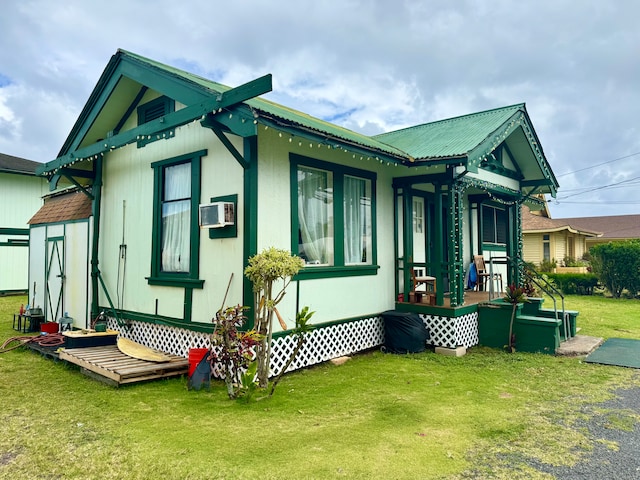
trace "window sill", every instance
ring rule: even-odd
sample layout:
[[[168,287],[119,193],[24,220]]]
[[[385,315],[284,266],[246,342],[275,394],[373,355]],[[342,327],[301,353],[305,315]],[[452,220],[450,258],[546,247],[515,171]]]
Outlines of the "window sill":
[[[197,279],[181,278],[152,277],[146,277],[149,285],[175,287],[190,288],[203,289],[204,280]]]
[[[305,267],[293,278],[296,280],[306,280],[326,278],[333,278],[357,276],[363,276],[376,275],[380,267],[377,265],[353,265],[349,266],[315,267],[311,266]]]

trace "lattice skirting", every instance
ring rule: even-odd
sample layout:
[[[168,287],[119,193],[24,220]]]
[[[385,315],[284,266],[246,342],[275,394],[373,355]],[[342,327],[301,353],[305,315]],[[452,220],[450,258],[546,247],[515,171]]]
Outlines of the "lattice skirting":
[[[286,371],[291,371],[320,363],[338,357],[377,347],[384,343],[384,323],[381,316],[373,316],[361,319],[314,329],[307,337],[298,356]],[[109,328],[121,331],[120,335],[134,341],[161,351],[187,357],[190,348],[211,348],[210,335],[205,333],[192,331],[188,329],[136,321],[129,322],[130,328],[120,328],[114,318],[109,318]],[[473,313],[460,317],[454,317],[426,315],[420,315],[430,332],[429,344],[451,348],[462,346],[470,347],[478,344],[478,313]],[[273,339],[270,371],[272,376],[277,375],[287,362],[296,344],[296,339],[290,336],[286,336]],[[222,379],[220,367],[215,364],[213,375]]]
[[[455,348],[459,346],[471,347],[479,344],[478,329],[478,313],[474,312],[458,317],[452,317],[420,314],[431,335],[428,344],[449,348]]]
[[[291,371],[323,362],[338,357],[351,354],[382,345],[384,341],[384,325],[380,315],[315,329],[308,335],[297,357],[286,371]],[[142,344],[161,351],[187,357],[190,348],[211,348],[210,335],[181,328],[136,321],[130,321],[130,328],[119,328],[114,318],[109,318],[108,328],[120,331],[120,335]],[[295,347],[296,339],[288,336],[273,339],[270,371],[272,376],[277,375],[286,363]],[[215,364],[213,375],[222,379],[221,369]]]

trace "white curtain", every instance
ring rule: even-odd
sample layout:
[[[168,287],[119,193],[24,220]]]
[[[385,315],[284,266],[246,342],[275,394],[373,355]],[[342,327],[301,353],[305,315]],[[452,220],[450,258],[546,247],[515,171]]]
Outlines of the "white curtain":
[[[330,172],[300,167],[298,171],[298,214],[299,236],[299,253],[305,260],[307,264],[333,264],[333,231],[332,206],[333,200],[332,177]]]
[[[366,180],[349,176],[344,176],[344,255],[346,264],[363,263],[369,263],[371,260],[370,245],[371,247],[370,231],[371,213],[370,182]]]
[[[162,272],[189,272],[190,260],[191,175],[191,163],[185,163],[173,166],[166,167],[164,171],[164,191],[162,209]]]

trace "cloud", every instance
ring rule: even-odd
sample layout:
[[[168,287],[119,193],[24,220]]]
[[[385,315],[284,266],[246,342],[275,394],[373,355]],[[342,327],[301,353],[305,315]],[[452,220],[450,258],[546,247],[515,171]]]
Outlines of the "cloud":
[[[179,5],[167,0],[146,1],[112,0],[108,2],[76,0],[54,3],[47,0],[28,0],[4,4],[0,24],[0,42],[7,47],[0,51],[0,152],[46,161],[55,157],[109,59],[119,47],[235,87],[266,73],[273,73],[274,89],[266,98],[369,134],[512,104],[525,102],[546,154],[556,174],[569,172],[640,151],[638,124],[640,57],[640,4],[632,0],[577,3],[573,0],[541,0],[537,2],[514,2],[510,0],[341,0],[317,2],[244,0],[222,4],[208,0],[190,0]],[[625,189],[611,188],[593,196],[594,204],[586,207],[562,202],[551,206],[554,217],[577,216],[576,212],[613,211],[612,203]],[[614,181],[615,172],[597,168],[561,177],[561,188],[594,187]],[[636,158],[615,163],[615,169],[625,174],[635,170]],[[637,212],[640,205],[618,206],[618,211]]]

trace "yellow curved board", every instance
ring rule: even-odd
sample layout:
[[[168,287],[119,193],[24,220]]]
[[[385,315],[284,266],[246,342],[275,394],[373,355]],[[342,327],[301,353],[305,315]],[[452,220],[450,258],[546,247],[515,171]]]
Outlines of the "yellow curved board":
[[[124,354],[137,359],[155,362],[167,362],[171,360],[170,357],[159,351],[145,346],[125,338],[122,337],[117,340],[118,349]]]

